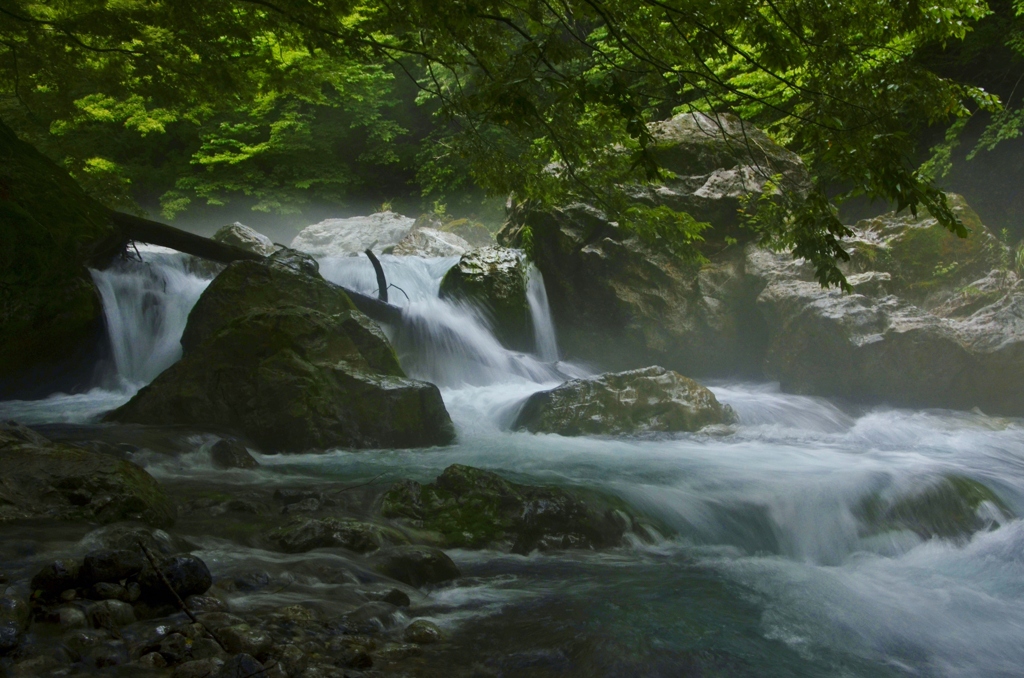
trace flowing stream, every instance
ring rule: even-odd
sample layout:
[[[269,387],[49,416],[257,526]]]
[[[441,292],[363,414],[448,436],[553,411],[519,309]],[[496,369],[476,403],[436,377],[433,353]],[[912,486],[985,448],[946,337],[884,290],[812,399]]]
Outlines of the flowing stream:
[[[504,350],[475,309],[437,299],[439,280],[456,259],[383,258],[392,301],[404,307],[406,323],[391,336],[409,375],[438,383],[458,431],[458,443],[447,448],[260,457],[261,470],[219,475],[221,483],[274,485],[284,478],[356,482],[379,475],[430,481],[450,463],[493,469],[513,481],[590,488],[617,496],[650,517],[664,538],[602,553],[576,552],[515,556],[491,552],[452,551],[465,576],[457,585],[431,594],[429,615],[452,635],[450,662],[460,665],[470,651],[493,676],[1020,676],[1024,670],[1024,521],[1013,520],[964,540],[924,540],[908,530],[871,535],[857,510],[870,497],[915,493],[952,474],[977,480],[991,488],[1015,515],[1024,515],[1024,422],[969,413],[845,407],[824,399],[782,394],[773,384],[709,383],[719,399],[735,407],[740,421],[729,435],[688,434],[633,438],[569,438],[507,430],[525,396],[592,371],[560,361],[540,273],[531,275],[530,300],[538,345],[533,355]],[[190,308],[209,282],[188,272],[180,255],[144,251],[148,263],[95,274],[113,334],[116,377],[107,389],[39,401],[0,403],[0,416],[30,423],[90,421],[121,402],[179,357],[178,341]],[[193,534],[215,572],[240,561],[262,562],[276,573],[294,560]],[[367,293],[377,292],[372,267],[361,257],[321,260],[324,277]],[[180,458],[147,457],[149,471],[169,482],[193,475],[217,476],[198,451]]]

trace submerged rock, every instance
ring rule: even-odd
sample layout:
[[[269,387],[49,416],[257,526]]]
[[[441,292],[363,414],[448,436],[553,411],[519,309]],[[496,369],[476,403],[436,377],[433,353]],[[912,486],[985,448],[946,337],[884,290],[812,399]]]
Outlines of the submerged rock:
[[[499,340],[508,347],[520,350],[532,350],[534,345],[533,328],[527,295],[528,263],[522,251],[499,247],[487,247],[465,254],[457,264],[446,273],[440,285],[440,297],[464,300],[482,309],[491,319],[495,333]]]
[[[143,598],[147,601],[173,603],[177,600],[168,588],[168,584],[181,599],[206,593],[212,584],[212,577],[206,564],[199,558],[189,555],[179,555],[163,559],[158,564],[158,571],[148,564],[139,578]]]
[[[533,487],[510,483],[494,473],[460,465],[451,465],[433,483],[425,485],[412,481],[405,481],[392,486],[382,499],[381,514],[386,517],[404,519],[415,525],[440,533],[448,547],[491,548],[526,554],[534,550],[613,547],[620,544],[628,524],[627,519],[611,508],[597,508],[570,491],[551,487]]]
[[[395,246],[412,230],[415,220],[389,211],[368,215],[343,219],[329,219],[307,227],[300,232],[293,240],[289,247],[317,257],[353,256],[362,254],[368,248],[379,254]]]
[[[213,240],[237,247],[264,256],[269,256],[279,249],[267,236],[239,222],[223,226],[212,236]]]
[[[721,404],[709,390],[691,379],[660,367],[655,366],[638,370],[602,375],[596,378],[571,380],[552,390],[535,393],[528,398],[513,425],[517,429],[574,436],[580,435],[623,434],[653,432],[693,432],[710,425],[734,423],[735,415],[730,406]]]
[[[919,491],[906,494],[883,493],[871,496],[856,507],[854,512],[868,535],[897,530],[909,530],[924,539],[936,537],[950,539],[964,539],[979,531],[993,529],[1013,518],[1013,514],[1004,502],[987,487],[975,480],[959,476],[947,476]]]
[[[266,452],[294,452],[335,447],[413,447],[449,443],[455,432],[436,386],[406,378],[386,337],[375,323],[354,308],[344,291],[317,277],[273,263],[239,262],[230,266],[208,288],[192,311],[182,341],[185,356],[110,416],[113,420],[143,423],[182,425],[219,431],[247,438]]]
[[[37,436],[28,441],[11,436],[9,427],[6,432],[0,432],[0,467],[3,471],[0,481],[0,523],[12,520],[42,517],[59,520],[87,520],[108,523],[126,520],[139,520],[153,526],[163,527],[174,524],[176,511],[160,486],[145,470],[131,462],[70,446],[52,443]]]

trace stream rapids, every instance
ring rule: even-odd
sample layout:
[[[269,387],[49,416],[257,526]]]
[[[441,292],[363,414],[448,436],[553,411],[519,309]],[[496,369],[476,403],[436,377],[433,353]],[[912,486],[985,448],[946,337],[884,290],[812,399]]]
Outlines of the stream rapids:
[[[663,538],[602,552],[558,552],[520,556],[487,551],[448,551],[465,575],[452,585],[433,591],[421,611],[451,638],[436,660],[451,666],[479,666],[483,676],[1019,676],[1024,674],[1024,521],[1015,519],[963,541],[925,540],[908,531],[866,536],[855,508],[873,493],[920,489],[949,474],[976,479],[992,489],[1016,515],[1024,515],[1024,421],[964,412],[857,407],[824,399],[783,394],[773,383],[706,382],[740,417],[733,433],[606,438],[568,438],[508,431],[520,404],[529,394],[596,371],[590,366],[561,362],[541,276],[532,272],[529,293],[537,347],[531,355],[504,350],[476,309],[437,299],[440,279],[457,260],[381,256],[394,302],[404,307],[404,326],[388,332],[408,375],[438,384],[458,432],[457,444],[442,448],[264,456],[257,471],[214,471],[209,460],[210,437],[190,436],[181,455],[140,452],[135,460],[171,489],[196,483],[219,487],[384,483],[404,477],[429,482],[453,462],[492,470],[515,482],[589,488],[619,497],[653,520]],[[143,259],[93,274],[103,300],[112,343],[105,385],[88,393],[0,403],[0,417],[52,429],[94,425],[102,413],[119,405],[180,357],[179,340],[189,312],[209,281],[188,271],[183,255],[146,247]],[[195,526],[186,536],[217,578],[257,566],[283,588],[234,598],[232,606],[251,607],[331,600],[331,586],[309,574],[311,554],[290,556],[249,548]],[[323,277],[365,293],[376,293],[375,273],[363,257],[321,259]],[[2,539],[0,557],[13,565],[68,547],[58,536],[44,542],[18,534]]]

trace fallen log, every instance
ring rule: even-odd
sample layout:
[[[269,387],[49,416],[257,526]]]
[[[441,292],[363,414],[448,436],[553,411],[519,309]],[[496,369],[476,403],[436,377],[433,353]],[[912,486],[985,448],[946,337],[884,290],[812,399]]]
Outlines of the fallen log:
[[[119,254],[123,253],[128,243],[134,241],[170,248],[189,255],[226,264],[241,260],[264,261],[265,257],[259,254],[201,236],[159,222],[120,212],[110,211],[110,219],[115,228],[115,233],[94,247],[91,265],[98,268],[107,268]],[[383,293],[379,300],[339,285],[350,297],[358,310],[377,321],[396,325],[401,322],[402,312],[400,308],[387,303],[386,285],[379,262],[374,262],[378,273],[378,282]]]
[[[369,259],[374,269],[378,286],[378,299],[383,302],[388,302],[388,286],[382,266],[380,262],[371,249],[367,248],[364,252]]]

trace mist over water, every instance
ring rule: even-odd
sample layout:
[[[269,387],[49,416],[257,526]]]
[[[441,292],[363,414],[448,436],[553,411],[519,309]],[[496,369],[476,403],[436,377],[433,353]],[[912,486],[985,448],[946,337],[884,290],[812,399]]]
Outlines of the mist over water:
[[[555,553],[523,557],[489,552],[452,551],[466,577],[459,584],[431,595],[427,614],[455,637],[453,648],[501,648],[504,675],[636,676],[1020,676],[1024,659],[1024,522],[1012,519],[962,540],[923,539],[911,531],[871,532],[857,509],[866,499],[913,495],[952,475],[982,481],[1017,515],[1024,515],[1024,421],[958,412],[845,407],[824,399],[784,394],[773,384],[708,383],[719,399],[735,408],[740,420],[731,433],[575,438],[508,431],[524,398],[589,370],[559,361],[542,278],[531,274],[529,297],[538,339],[534,353],[509,352],[493,337],[485,314],[470,306],[437,299],[439,280],[456,259],[383,258],[390,300],[404,309],[404,325],[390,333],[408,374],[438,383],[459,435],[457,444],[446,448],[260,457],[260,471],[213,472],[203,440],[185,457],[141,456],[150,472],[167,481],[199,476],[227,485],[364,480],[383,473],[386,481],[407,477],[428,482],[452,462],[492,469],[517,482],[583,487],[618,496],[649,517],[663,540],[602,553]],[[144,252],[147,263],[95,274],[111,329],[118,387],[28,403],[0,403],[0,416],[31,422],[91,421],[178,359],[184,319],[208,282],[188,272],[178,255]],[[216,574],[248,562],[298,578],[301,560],[194,535]],[[321,260],[324,277],[369,294],[377,293],[372,266],[362,257]],[[297,585],[281,594],[284,605],[320,593]]]

